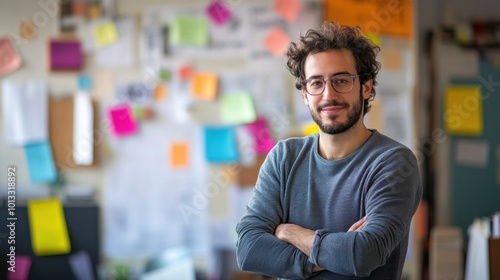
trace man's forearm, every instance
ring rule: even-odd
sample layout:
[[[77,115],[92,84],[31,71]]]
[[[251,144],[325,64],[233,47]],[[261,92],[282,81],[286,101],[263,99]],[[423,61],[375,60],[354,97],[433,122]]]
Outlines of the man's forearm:
[[[315,235],[315,231],[293,224],[280,224],[275,231],[275,236],[279,239],[283,241],[288,242],[308,256],[310,256],[312,247],[314,241]]]

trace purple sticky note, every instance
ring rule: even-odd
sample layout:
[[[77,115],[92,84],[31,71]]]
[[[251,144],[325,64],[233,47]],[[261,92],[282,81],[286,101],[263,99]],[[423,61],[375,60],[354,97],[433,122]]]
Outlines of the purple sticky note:
[[[74,274],[78,280],[94,280],[94,274],[93,272],[91,260],[89,254],[85,251],[80,251],[80,252],[72,254],[69,257],[69,262],[72,270]]]
[[[78,70],[82,68],[83,64],[83,58],[81,46],[80,41],[73,40],[51,40],[49,43],[49,66],[50,70]]]
[[[31,265],[31,258],[28,256],[20,255],[16,255],[14,261],[12,262],[16,265],[14,267],[9,264],[9,260],[7,261],[8,265],[8,275],[7,279],[10,280],[27,280],[28,278]]]
[[[128,105],[121,105],[123,106],[116,107],[109,109],[108,114],[111,121],[112,133],[113,131],[114,135],[119,137],[124,136],[135,133],[137,130],[137,125],[135,120],[133,117],[131,109]]]
[[[256,152],[261,155],[265,155],[274,147],[275,143],[272,133],[265,118],[259,117],[254,122],[245,125],[246,129],[251,133],[254,138],[254,147]]]
[[[219,0],[215,0],[208,6],[206,10],[207,14],[212,21],[217,25],[221,25],[225,23],[230,20],[232,15],[230,10]]]

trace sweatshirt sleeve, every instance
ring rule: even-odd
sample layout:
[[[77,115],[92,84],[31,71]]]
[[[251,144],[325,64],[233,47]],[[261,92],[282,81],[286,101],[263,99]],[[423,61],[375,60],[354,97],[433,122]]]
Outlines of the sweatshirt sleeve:
[[[364,229],[358,232],[331,233],[324,230],[317,230],[310,257],[310,261],[330,271],[344,275],[363,277],[368,277],[374,269],[384,265],[391,254],[400,244],[407,244],[401,241],[407,237],[412,218],[421,199],[422,191],[416,158],[410,150],[401,148],[394,150],[388,151],[389,156],[375,164],[374,168],[367,170],[367,175],[369,187],[365,197],[366,213],[368,222]]]
[[[275,229],[282,221],[283,212],[281,207],[280,186],[280,179],[281,174],[278,166],[280,151],[280,142],[268,155],[261,168],[256,185],[251,199],[247,207],[247,211],[236,227],[238,236],[236,253],[238,265],[242,270],[251,271],[270,276],[283,278],[302,279],[306,279],[312,275],[313,264],[309,261],[308,256],[290,244],[280,240],[274,236]]]

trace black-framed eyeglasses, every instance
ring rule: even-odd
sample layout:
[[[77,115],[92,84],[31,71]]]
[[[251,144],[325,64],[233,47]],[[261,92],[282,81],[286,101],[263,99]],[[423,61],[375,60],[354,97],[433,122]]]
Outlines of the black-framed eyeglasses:
[[[343,74],[338,74],[328,78],[312,77],[302,81],[302,85],[305,90],[309,94],[313,96],[321,95],[324,91],[326,87],[327,81],[330,81],[333,88],[336,92],[341,93],[345,93],[350,92],[353,88],[355,79],[360,75],[349,74],[341,73]]]

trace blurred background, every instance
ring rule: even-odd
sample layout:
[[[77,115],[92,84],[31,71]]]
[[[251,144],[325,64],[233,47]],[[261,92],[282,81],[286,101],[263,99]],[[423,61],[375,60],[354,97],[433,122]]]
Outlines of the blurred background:
[[[244,212],[266,153],[281,139],[312,134],[318,132],[286,66],[285,49],[289,43],[327,19],[361,27],[361,32],[382,49],[377,58],[382,64],[371,112],[365,116],[365,123],[411,148],[418,157],[425,197],[412,221],[411,238],[402,279],[500,279],[500,272],[494,264],[500,262],[499,234],[500,188],[500,111],[494,108],[500,104],[500,1],[491,0],[417,0],[258,0],[142,0],[0,0],[0,199],[0,279],[262,279],[266,277],[238,270],[235,258],[235,225]]]

